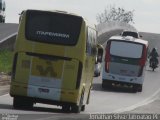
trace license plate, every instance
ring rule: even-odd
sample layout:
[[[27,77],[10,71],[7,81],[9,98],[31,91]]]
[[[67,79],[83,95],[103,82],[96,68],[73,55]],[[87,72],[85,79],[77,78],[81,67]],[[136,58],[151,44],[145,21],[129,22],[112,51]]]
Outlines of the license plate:
[[[49,89],[43,88],[38,88],[38,91],[41,93],[49,93]]]
[[[120,70],[120,73],[123,74],[127,74],[128,70]]]

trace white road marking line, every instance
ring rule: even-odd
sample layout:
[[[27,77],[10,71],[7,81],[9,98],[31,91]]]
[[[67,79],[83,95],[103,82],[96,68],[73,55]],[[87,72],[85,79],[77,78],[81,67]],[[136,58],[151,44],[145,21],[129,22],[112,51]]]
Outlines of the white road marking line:
[[[138,103],[125,108],[122,108],[112,112],[114,113],[118,113],[130,111],[142,106],[146,105],[156,100],[156,98],[157,100],[159,96],[156,94],[160,93],[160,89],[158,89],[154,94],[142,101]]]

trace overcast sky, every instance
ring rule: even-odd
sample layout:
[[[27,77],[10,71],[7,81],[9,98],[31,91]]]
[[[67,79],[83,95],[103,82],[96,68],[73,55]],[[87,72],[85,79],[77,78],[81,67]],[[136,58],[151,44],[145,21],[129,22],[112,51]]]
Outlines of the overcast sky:
[[[145,32],[160,33],[160,0],[6,0],[6,22],[11,23],[18,23],[18,17],[19,19],[18,12],[19,14],[22,10],[29,9],[34,9],[57,10],[63,10],[71,12],[76,13],[83,16],[93,23],[97,23],[96,18],[97,14],[103,12],[105,8],[109,5],[114,5],[118,7],[122,7],[127,10],[130,11],[135,10],[134,15],[134,19],[135,23],[134,25],[138,30],[139,31]]]

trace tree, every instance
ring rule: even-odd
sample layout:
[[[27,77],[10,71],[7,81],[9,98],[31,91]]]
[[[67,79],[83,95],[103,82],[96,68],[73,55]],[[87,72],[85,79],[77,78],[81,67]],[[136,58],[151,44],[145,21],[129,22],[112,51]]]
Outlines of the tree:
[[[98,14],[96,18],[97,18],[97,22],[100,23],[105,23],[111,21],[123,22],[128,23],[134,23],[133,16],[134,16],[133,12],[134,14],[134,10],[130,11],[125,10],[124,8],[118,7],[117,8],[114,6],[107,6],[109,7],[105,8],[103,13],[99,14]]]

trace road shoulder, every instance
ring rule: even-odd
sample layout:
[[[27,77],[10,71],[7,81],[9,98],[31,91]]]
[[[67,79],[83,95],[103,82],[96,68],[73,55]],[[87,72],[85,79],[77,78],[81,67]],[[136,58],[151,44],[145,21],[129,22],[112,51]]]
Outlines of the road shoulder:
[[[10,93],[9,92],[10,85],[3,85],[5,86],[0,86],[0,96]]]
[[[126,112],[124,113],[131,113],[135,114],[133,113],[144,114],[160,114],[160,92],[158,95],[158,98],[154,101],[146,105],[144,105],[140,107],[138,107],[133,110]]]

